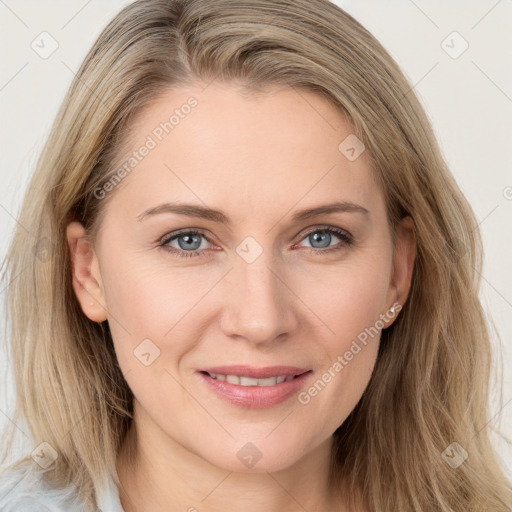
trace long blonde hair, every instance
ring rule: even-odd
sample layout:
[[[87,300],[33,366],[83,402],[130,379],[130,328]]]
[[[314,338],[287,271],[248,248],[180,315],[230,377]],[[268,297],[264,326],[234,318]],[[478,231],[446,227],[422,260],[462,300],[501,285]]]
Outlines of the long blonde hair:
[[[59,455],[44,476],[54,486],[76,485],[82,500],[94,510],[95,498],[107,475],[115,471],[116,454],[132,420],[132,394],[118,366],[107,322],[95,324],[82,313],[72,288],[70,260],[64,229],[71,220],[82,221],[94,241],[108,198],[99,201],[94,192],[114,176],[116,160],[134,117],[163,89],[216,80],[239,83],[246,91],[262,90],[268,85],[281,85],[317,92],[343,112],[365,145],[385,196],[391,226],[409,214],[415,222],[417,253],[410,296],[395,324],[383,332],[375,370],[360,402],[336,432],[331,469],[332,485],[345,482],[362,491],[371,511],[508,512],[512,494],[489,440],[487,399],[491,357],[488,331],[478,296],[481,261],[481,241],[475,217],[444,162],[426,114],[399,67],[381,45],[362,25],[336,5],[323,0],[138,0],[124,8],[102,32],[77,73],[62,104],[24,200],[19,221],[3,270],[3,279],[10,283],[8,309],[11,326],[11,348],[18,399],[15,420],[25,417],[36,444],[47,441]],[[468,453],[468,459],[454,469],[442,454],[456,442]]]

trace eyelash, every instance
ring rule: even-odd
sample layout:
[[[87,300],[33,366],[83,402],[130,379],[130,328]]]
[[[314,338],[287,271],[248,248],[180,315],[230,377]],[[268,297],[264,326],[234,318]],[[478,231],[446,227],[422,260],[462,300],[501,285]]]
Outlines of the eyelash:
[[[317,227],[304,234],[300,240],[300,242],[310,235],[317,232],[329,233],[334,234],[341,239],[341,242],[335,246],[322,249],[318,248],[307,247],[303,248],[314,254],[324,253],[331,253],[340,250],[345,247],[350,246],[354,243],[353,237],[346,231],[338,228],[330,227]],[[180,231],[168,234],[161,238],[159,243],[159,247],[168,252],[183,258],[200,256],[205,249],[200,250],[186,251],[174,248],[166,245],[183,235],[202,236],[210,243],[212,242],[201,230],[191,229],[180,230]]]

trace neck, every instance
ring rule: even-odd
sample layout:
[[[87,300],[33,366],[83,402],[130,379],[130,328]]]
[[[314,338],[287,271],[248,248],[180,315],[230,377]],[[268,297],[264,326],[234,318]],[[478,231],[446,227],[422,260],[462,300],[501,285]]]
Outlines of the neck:
[[[144,413],[135,400],[135,419],[120,449],[117,462],[117,470],[121,485],[119,490],[121,502],[125,512],[160,511],[193,511],[226,512],[243,510],[250,512],[313,510],[320,512],[333,510],[344,511],[339,493],[329,488],[328,477],[332,437],[287,469],[273,473],[265,472],[233,472],[215,466],[171,438],[150,421],[144,421]]]

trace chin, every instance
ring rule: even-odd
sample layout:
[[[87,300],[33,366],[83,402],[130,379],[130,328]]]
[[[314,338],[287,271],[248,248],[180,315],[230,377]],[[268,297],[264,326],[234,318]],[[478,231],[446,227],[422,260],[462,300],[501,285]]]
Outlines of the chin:
[[[223,448],[219,445],[210,447],[215,451],[203,452],[201,456],[214,465],[225,470],[240,473],[262,473],[283,471],[291,467],[307,453],[301,441],[294,443],[287,442],[275,439],[271,442],[267,439],[263,439],[252,441],[233,441],[231,438],[229,443]]]

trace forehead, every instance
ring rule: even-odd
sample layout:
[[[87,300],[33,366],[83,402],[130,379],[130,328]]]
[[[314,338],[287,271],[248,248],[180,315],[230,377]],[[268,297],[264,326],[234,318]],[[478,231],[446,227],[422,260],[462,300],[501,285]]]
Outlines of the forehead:
[[[266,211],[274,218],[299,202],[302,208],[322,202],[353,201],[374,205],[382,200],[365,152],[355,159],[349,159],[344,152],[346,141],[353,141],[353,128],[340,110],[325,98],[312,92],[288,87],[275,88],[256,94],[245,94],[238,86],[215,83],[209,85],[166,90],[145,107],[131,123],[126,150],[118,161],[118,168],[130,161],[129,172],[114,195],[112,203],[139,212],[160,202],[176,200],[193,201],[217,208],[233,208],[242,216]]]

